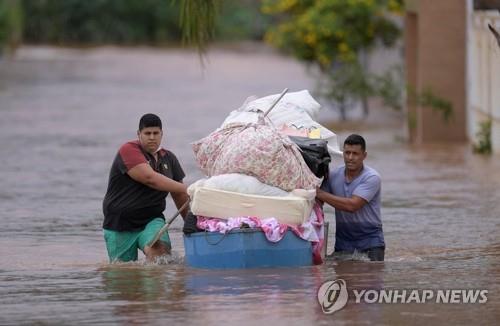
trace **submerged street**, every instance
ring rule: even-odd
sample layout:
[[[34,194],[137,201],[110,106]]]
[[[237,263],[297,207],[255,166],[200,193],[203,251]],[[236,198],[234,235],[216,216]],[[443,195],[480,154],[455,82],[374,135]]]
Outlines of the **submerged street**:
[[[352,132],[361,133],[367,141],[368,163],[382,175],[382,216],[387,250],[384,264],[361,260],[329,261],[321,266],[287,269],[207,271],[188,268],[183,265],[182,222],[177,219],[170,232],[175,258],[167,265],[148,265],[144,263],[108,264],[102,232],[102,201],[112,160],[121,144],[135,138],[138,118],[149,111],[157,114],[165,121],[163,145],[177,155],[186,172],[185,183],[190,184],[202,177],[195,163],[190,143],[207,135],[220,125],[229,112],[237,108],[251,95],[263,96],[280,92],[286,87],[293,91],[314,88],[315,83],[302,64],[263,48],[250,45],[233,48],[217,48],[211,51],[204,71],[196,53],[181,49],[119,48],[108,47],[84,50],[43,47],[22,47],[14,58],[0,60],[0,178],[3,182],[0,191],[0,324],[170,324],[177,323],[219,325],[221,320],[234,324],[288,325],[292,324],[419,324],[428,323],[495,324],[500,316],[500,239],[500,162],[499,157],[474,155],[467,144],[413,146],[403,142],[403,114],[374,106],[369,120],[363,124],[335,122],[340,142]],[[317,291],[323,282],[343,278],[349,289],[486,289],[488,300],[485,304],[356,304],[351,297],[346,307],[332,315],[324,315],[317,301]],[[335,227],[333,211],[326,210],[329,228],[329,252],[333,251]],[[325,108],[320,117],[325,125],[337,115]],[[167,217],[174,213],[172,201],[167,199]],[[334,166],[341,165],[342,157],[335,157]]]

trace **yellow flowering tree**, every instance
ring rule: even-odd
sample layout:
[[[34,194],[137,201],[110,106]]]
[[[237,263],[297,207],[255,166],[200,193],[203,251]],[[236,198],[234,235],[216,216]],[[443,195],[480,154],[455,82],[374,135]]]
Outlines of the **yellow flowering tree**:
[[[380,80],[366,72],[364,58],[374,46],[381,44],[385,46],[392,46],[400,36],[400,29],[388,15],[392,13],[401,13],[403,9],[403,0],[263,0],[262,12],[276,17],[278,23],[268,31],[265,38],[267,42],[300,59],[318,66],[323,74],[327,77],[327,89],[320,92],[334,102],[340,109],[343,118],[346,117],[346,109],[350,100],[362,99],[365,114],[368,114],[368,107],[367,98],[377,93],[373,81]]]
[[[328,70],[334,62],[352,63],[357,61],[359,52],[373,47],[378,42],[388,46],[393,45],[400,35],[400,28],[386,15],[391,12],[402,12],[402,0],[264,0],[262,9],[264,13],[276,16],[279,23],[267,32],[266,41],[292,54],[298,58],[317,64],[323,69]]]

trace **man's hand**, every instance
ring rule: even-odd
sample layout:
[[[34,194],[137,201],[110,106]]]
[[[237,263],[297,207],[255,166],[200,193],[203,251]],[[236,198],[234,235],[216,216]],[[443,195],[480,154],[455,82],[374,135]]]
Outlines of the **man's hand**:
[[[316,198],[322,202],[325,202],[324,197],[325,199],[325,193],[327,193],[327,192],[323,190],[318,187],[316,190]]]

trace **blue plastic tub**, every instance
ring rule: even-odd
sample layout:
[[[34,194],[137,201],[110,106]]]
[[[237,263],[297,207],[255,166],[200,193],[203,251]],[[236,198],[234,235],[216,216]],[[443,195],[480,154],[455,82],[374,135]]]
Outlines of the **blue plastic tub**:
[[[213,269],[242,268],[279,267],[306,266],[312,265],[312,250],[311,243],[296,236],[292,231],[288,230],[283,239],[277,243],[273,243],[267,240],[263,232],[259,229],[236,229],[224,235],[216,232],[202,232],[185,235],[184,239],[186,262],[190,267]]]

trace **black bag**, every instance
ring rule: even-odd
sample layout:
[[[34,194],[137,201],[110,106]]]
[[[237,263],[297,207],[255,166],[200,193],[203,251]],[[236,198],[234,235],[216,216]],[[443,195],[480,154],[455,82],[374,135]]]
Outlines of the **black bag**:
[[[313,139],[305,137],[289,136],[292,141],[300,147],[303,158],[310,170],[318,177],[327,179],[329,172],[329,163],[331,162],[331,158],[327,146],[328,142],[323,139]]]
[[[189,211],[184,221],[183,233],[187,235],[188,234],[194,233],[198,232],[203,231],[197,227],[197,217],[190,211]]]

